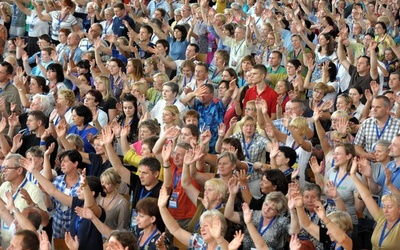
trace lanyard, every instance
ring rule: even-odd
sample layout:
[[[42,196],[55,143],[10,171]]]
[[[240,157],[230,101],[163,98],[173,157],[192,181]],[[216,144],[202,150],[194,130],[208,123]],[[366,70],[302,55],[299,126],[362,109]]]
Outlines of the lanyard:
[[[147,246],[149,242],[154,236],[158,231],[158,229],[156,228],[149,237],[148,237],[143,245],[144,248],[147,249]],[[142,237],[144,233],[143,230],[140,234],[138,241],[138,243],[137,243],[139,247],[140,248],[141,248],[140,246],[140,242]]]
[[[60,116],[59,115],[54,123],[55,126],[58,125],[58,124],[60,120]],[[70,107],[66,110],[65,114],[72,108]]]
[[[142,187],[139,198],[139,200],[141,200],[148,197],[152,192],[153,191],[148,192],[145,196],[143,196],[144,192],[144,187]]]
[[[258,231],[262,237],[265,233],[271,226],[275,220],[276,219],[276,215],[269,223],[265,229],[263,230],[262,231],[263,220],[264,222],[264,217],[261,217],[261,219],[258,227]]]
[[[278,70],[273,70],[271,66],[270,71],[269,73],[272,74],[277,74],[277,73],[282,66],[283,65],[278,65],[280,66],[276,69]]]
[[[20,191],[26,184],[28,180],[25,178],[23,182],[20,186],[16,192],[13,196],[13,197],[14,202],[17,197]]]
[[[289,97],[287,93],[286,93],[285,97],[283,99],[282,103],[285,103],[286,99],[290,98]]]
[[[183,86],[184,88],[187,84],[187,79],[186,81],[187,78],[184,74],[184,82]],[[189,83],[192,81],[193,75],[192,73],[192,76],[190,78]]]
[[[297,59],[302,51],[302,49],[301,48],[297,54],[296,56],[296,52],[294,49],[293,54],[294,59]]]
[[[177,187],[177,185],[178,185],[181,178],[181,175],[178,176],[178,172],[177,174],[178,170],[176,166],[174,173],[174,191]]]
[[[337,183],[337,179],[339,171],[337,171],[334,181],[334,186],[335,184],[336,188],[340,188],[339,187],[345,179],[347,177],[348,173],[347,173],[340,179],[339,183]]]
[[[57,51],[57,54],[59,54],[64,50],[67,45],[68,44],[64,44],[62,47],[61,45]]]
[[[255,132],[252,137],[252,138],[247,146],[246,147],[245,137],[244,139],[244,135],[242,132],[243,138],[242,136],[243,147],[245,150],[245,154],[247,159],[250,161],[250,155],[248,151],[250,148],[253,142],[255,136]]]
[[[104,34],[107,34],[107,32],[110,26],[111,27],[113,24],[113,20],[111,20],[109,24],[110,25],[107,25],[108,21],[106,21],[105,25]]]
[[[200,220],[199,220],[196,225],[194,229],[194,233],[195,232],[199,229],[200,224]],[[214,208],[213,209],[217,210],[221,208],[222,207],[222,203],[220,203]],[[205,209],[204,207],[203,213],[208,210],[206,208]]]
[[[241,47],[245,41],[245,38],[240,44],[235,51],[235,55],[236,57]]]
[[[287,169],[285,172],[284,170],[284,175],[287,176],[293,172],[293,170],[294,169],[291,168]]]
[[[90,44],[90,42],[88,40],[86,44],[86,48],[87,52],[92,46],[93,48],[93,44]]]
[[[387,225],[387,220],[385,223],[380,236],[379,243],[379,248],[381,248],[382,244],[385,239],[389,234],[394,227],[399,223],[400,219],[398,219],[395,223],[391,228],[392,229],[389,229],[387,233],[385,233]]]
[[[82,217],[78,217],[75,222],[76,235],[77,234],[78,234],[79,229],[80,225],[81,221],[82,223],[83,218]]]
[[[385,131],[388,125],[391,118],[390,114],[388,118],[388,119],[384,125],[384,126],[380,132],[379,129],[379,128],[377,124],[376,123],[375,129],[376,127],[376,135],[379,141],[381,137]]]
[[[216,68],[211,77],[211,81],[212,80],[222,72],[217,70],[219,69]]]
[[[61,24],[66,18],[69,14],[67,13],[61,20],[61,11],[58,16],[58,20],[57,18],[58,22],[58,26],[59,28]]]
[[[304,209],[306,213],[310,219],[311,222],[313,222],[316,216],[316,214],[314,211],[311,215],[310,213],[305,207]]]
[[[257,21],[256,20],[255,24],[256,26],[261,19],[261,17],[259,17]]]

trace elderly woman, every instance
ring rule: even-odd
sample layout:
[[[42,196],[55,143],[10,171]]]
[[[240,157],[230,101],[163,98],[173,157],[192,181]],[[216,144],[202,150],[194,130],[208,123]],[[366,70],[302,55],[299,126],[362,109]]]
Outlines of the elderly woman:
[[[376,223],[371,239],[373,249],[397,249],[398,245],[398,240],[400,236],[400,226],[398,222],[400,221],[400,197],[395,194],[387,194],[382,197],[382,208],[379,207],[373,198],[369,190],[360,180],[357,173],[358,167],[358,163],[356,159],[353,159],[350,175],[357,189],[369,212],[370,212]],[[385,178],[390,181],[391,176]]]
[[[174,218],[173,218],[168,210],[167,205],[169,201],[170,197],[167,193],[166,187],[164,187],[160,190],[160,194],[158,200],[158,205],[160,210],[161,216],[168,230],[181,242],[190,249],[227,249],[228,243],[223,236],[226,230],[226,223],[225,219],[221,213],[214,209],[209,211],[205,211],[200,218],[200,229],[201,235],[196,233],[192,234],[185,230],[181,228]]]
[[[244,209],[243,213],[233,211],[233,203],[238,190],[239,185],[236,186],[235,179],[231,179],[229,187],[229,192],[230,194],[226,206],[224,216],[234,223],[241,224],[246,223],[247,227],[244,232],[245,236],[244,235],[243,245],[248,249],[256,247],[253,240],[251,227],[258,227],[258,232],[270,248],[282,250],[284,249],[289,230],[289,219],[281,215],[282,212],[286,210],[287,204],[287,198],[280,192],[274,191],[267,195],[263,204],[262,210],[258,210],[254,211],[251,217],[244,218],[244,213],[246,213],[246,209]]]
[[[208,76],[211,80],[214,86],[217,86],[218,84],[222,79],[222,74],[224,70],[227,66],[229,62],[229,53],[225,50],[219,50],[215,52],[214,59],[214,66],[210,67],[208,72]]]
[[[297,213],[298,218],[299,216],[300,226],[303,228],[313,237],[324,245],[324,249],[343,249],[348,250],[353,249],[353,244],[351,238],[347,235],[352,232],[353,227],[352,222],[350,215],[346,212],[333,212],[327,215],[326,214],[325,210],[320,201],[315,201],[315,205],[314,210],[316,214],[319,218],[325,225],[325,227],[315,224],[311,221],[304,208],[303,196],[299,192],[293,195],[293,200]]]

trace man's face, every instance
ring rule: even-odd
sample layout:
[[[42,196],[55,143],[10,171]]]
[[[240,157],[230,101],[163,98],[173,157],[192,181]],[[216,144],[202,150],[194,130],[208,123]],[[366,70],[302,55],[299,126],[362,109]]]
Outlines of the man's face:
[[[400,156],[400,137],[398,136],[396,136],[392,141],[391,145],[389,147],[389,155],[392,157],[396,157]]]
[[[96,25],[92,25],[89,30],[89,32],[94,39],[99,37],[100,36],[102,32],[98,26]]]
[[[151,172],[151,171],[149,167],[144,165],[140,165],[139,167],[140,171],[140,176],[139,174],[140,181],[143,186],[151,186],[156,180],[157,182],[157,176]]]
[[[118,18],[122,18],[124,14],[124,11],[119,8],[114,8],[114,13]]]
[[[370,65],[368,65],[368,60],[366,58],[362,57],[360,57],[357,62],[356,66],[358,74],[359,73],[364,73],[370,70]]]
[[[16,169],[15,164],[13,159],[3,160],[2,168],[4,181],[8,181],[11,182],[17,179],[19,175],[18,172],[19,168],[17,168]]]
[[[264,75],[262,75],[260,70],[256,69],[253,68],[251,71],[251,81],[256,84],[261,83],[264,79]]]
[[[70,34],[67,39],[67,44],[70,46],[75,46],[79,44],[79,39],[77,39],[77,35],[75,34]]]
[[[276,54],[278,53],[271,53],[270,57],[269,58],[269,62],[272,67],[277,67],[279,66],[281,62],[281,58],[278,58],[280,57]]]
[[[207,79],[207,72],[204,66],[200,65],[197,65],[195,68],[195,76],[196,80],[200,80],[202,81]]]
[[[193,46],[188,46],[186,50],[186,58],[187,60],[191,60],[194,59],[197,53],[196,54],[195,47]]]
[[[8,77],[9,75],[7,73],[7,67],[3,66],[0,65],[0,82],[8,82],[9,78]]]
[[[190,7],[185,5],[185,6],[182,7],[181,12],[183,18],[186,18],[190,16],[191,14],[191,9]]]
[[[400,86],[400,75],[398,74],[391,74],[389,78],[389,82],[388,83],[389,87],[393,90],[394,89],[396,89],[397,92]]]
[[[26,124],[30,131],[36,131],[39,127],[39,123],[35,117],[31,115],[29,115],[27,119],[27,120]]]
[[[236,28],[234,34],[235,39],[238,41],[240,41],[244,39],[245,37],[245,30],[244,30],[240,28]]]
[[[385,106],[384,104],[384,100],[382,99],[373,99],[371,109],[371,116],[378,119],[384,117],[389,113],[390,109],[390,108]]]
[[[147,29],[143,28],[141,28],[139,32],[139,39],[142,41],[146,41],[151,37],[151,33],[149,33]]]
[[[185,149],[177,146],[172,154],[173,159],[174,163],[177,167],[182,167],[183,165],[183,160],[185,156],[186,152],[186,150]]]

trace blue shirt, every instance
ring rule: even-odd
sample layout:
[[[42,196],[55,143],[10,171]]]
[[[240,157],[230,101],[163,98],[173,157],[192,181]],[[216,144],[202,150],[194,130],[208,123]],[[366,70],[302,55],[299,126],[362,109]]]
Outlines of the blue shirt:
[[[387,164],[387,168],[392,172],[392,182],[394,186],[398,189],[400,189],[400,167],[397,167],[395,161],[392,161]],[[382,188],[382,195],[389,194],[391,194],[391,192],[387,186],[385,184],[386,177],[384,171],[381,171],[378,177],[377,182]]]
[[[186,60],[186,54],[185,54],[187,46],[189,45],[189,43],[186,39],[183,41],[174,41],[174,38],[170,37],[168,37],[167,40],[170,44],[170,52],[169,54],[172,59],[173,57],[173,60]]]
[[[93,147],[90,143],[87,138],[88,135],[91,134],[94,136],[98,134],[98,130],[94,127],[88,128],[85,127],[84,129],[80,130],[78,130],[78,127],[74,125],[68,130],[68,134],[76,134],[80,136],[84,143],[84,152],[89,153],[95,153],[95,151]]]
[[[127,15],[125,15],[125,16],[120,19],[121,18],[115,17],[113,20],[113,24],[112,29],[115,35],[116,35],[119,37],[124,36],[129,39],[128,34],[128,30],[125,26],[122,21],[125,20],[128,22],[132,29],[135,29],[135,24],[132,18],[131,18]]]
[[[204,129],[207,126],[209,126],[209,129],[212,135],[210,142],[210,146],[209,153],[215,153],[215,145],[218,138],[218,128],[219,124],[223,122],[223,119],[226,109],[223,104],[222,100],[214,101],[207,107],[196,98],[193,106],[188,106],[189,109],[194,109],[199,113],[200,117],[199,122],[199,126],[200,130]]]

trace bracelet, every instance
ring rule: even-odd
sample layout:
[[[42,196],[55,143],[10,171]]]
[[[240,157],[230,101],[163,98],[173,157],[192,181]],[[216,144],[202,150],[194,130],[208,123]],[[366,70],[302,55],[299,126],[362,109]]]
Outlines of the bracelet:
[[[243,186],[241,186],[241,190],[245,190],[248,189],[247,185]]]
[[[40,146],[46,146],[46,142],[44,141],[40,141]]]
[[[163,165],[163,168],[170,168],[171,166],[172,165],[167,166]]]

